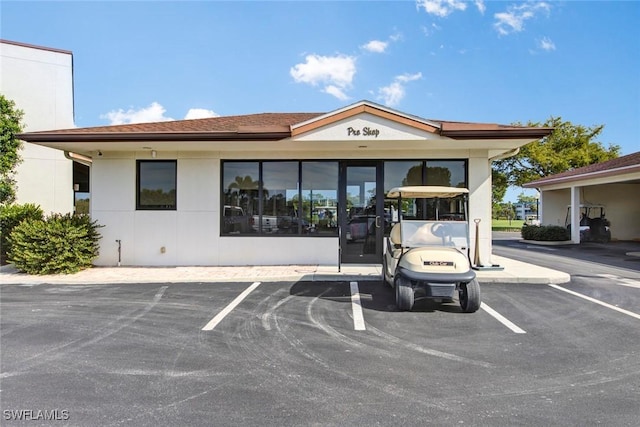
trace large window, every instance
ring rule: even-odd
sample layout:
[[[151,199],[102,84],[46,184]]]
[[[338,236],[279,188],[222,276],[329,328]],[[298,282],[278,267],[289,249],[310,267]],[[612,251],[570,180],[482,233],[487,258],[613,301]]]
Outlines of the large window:
[[[222,161],[222,211],[221,235],[297,235],[338,236],[338,207],[339,161],[288,161]],[[467,160],[402,160],[384,162],[384,194],[394,187],[408,185],[441,185],[459,187],[467,187]],[[403,199],[403,215],[416,218],[425,219],[434,212],[434,206]],[[395,201],[385,200],[385,231],[396,220]],[[457,214],[457,206],[439,206],[440,213]]]
[[[385,182],[384,186],[385,194],[391,189],[398,186],[421,185],[448,186],[452,187],[467,188],[467,160],[427,160],[425,161],[387,161],[384,165]],[[436,207],[433,201],[428,203],[424,200],[403,199],[402,213],[405,218],[420,219],[426,220],[435,218]],[[438,207],[439,217],[446,215],[454,219],[461,215],[461,201],[451,204],[446,204],[440,200]],[[397,221],[397,214],[392,213],[395,208],[395,201],[385,200],[385,211],[390,212],[391,222]]]
[[[223,203],[222,226],[222,235],[337,235],[337,208],[338,162],[263,161],[247,162],[225,161],[223,165],[222,180]]]
[[[222,180],[223,206],[223,213],[222,234],[249,234],[255,232],[254,225],[254,217],[259,214],[259,190],[260,186],[259,167],[259,162],[229,162],[224,163]]]
[[[176,199],[177,162],[175,160],[167,161],[154,160],[154,161],[139,160],[137,163],[137,181],[136,208],[139,210],[176,210]]]
[[[298,234],[299,230],[298,211],[298,186],[299,162],[263,162],[262,167],[262,205],[259,211],[261,215],[255,220],[256,230],[262,234]]]
[[[337,221],[338,210],[337,195],[339,170],[338,162],[302,162],[302,176],[303,226],[308,225],[311,232],[321,235],[332,235],[334,236],[338,234]]]

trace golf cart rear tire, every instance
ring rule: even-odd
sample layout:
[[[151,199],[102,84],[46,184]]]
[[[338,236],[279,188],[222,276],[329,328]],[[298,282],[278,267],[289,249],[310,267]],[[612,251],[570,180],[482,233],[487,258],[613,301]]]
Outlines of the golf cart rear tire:
[[[473,280],[467,283],[461,283],[460,286],[459,296],[460,304],[462,311],[466,313],[472,313],[477,311],[480,307],[481,302],[480,297],[480,289],[478,281],[474,278]]]
[[[412,310],[414,303],[414,291],[411,286],[411,282],[407,279],[399,277],[395,280],[396,296],[396,304],[399,310],[404,311],[408,311]]]

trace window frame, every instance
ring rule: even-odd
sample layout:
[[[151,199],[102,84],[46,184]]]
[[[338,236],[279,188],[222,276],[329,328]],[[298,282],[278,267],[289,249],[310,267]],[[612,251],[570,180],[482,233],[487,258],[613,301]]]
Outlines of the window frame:
[[[154,160],[138,159],[136,162],[136,210],[147,211],[177,211],[177,181],[178,169],[177,160],[174,159],[170,160],[163,159],[159,160]],[[172,163],[174,167],[173,186],[175,190],[175,200],[173,205],[145,205],[141,204],[141,165],[148,163]]]
[[[302,233],[302,221],[305,219],[303,209],[299,209],[298,218],[298,234],[266,234],[262,233],[263,194],[263,166],[265,163],[278,162],[298,162],[298,200],[302,201],[305,185],[302,180],[303,170],[303,164],[306,162],[325,162],[329,163],[337,161],[339,169],[342,159],[222,159],[220,165],[220,192],[221,196],[219,201],[220,205],[220,237],[319,237],[317,238],[330,237],[335,238],[339,234],[306,234]],[[239,162],[256,162],[258,165],[258,179],[259,183],[258,194],[258,221],[256,233],[224,234],[224,218],[225,200],[223,184],[224,180],[225,164],[234,163]],[[406,159],[362,159],[363,162],[374,161],[378,161],[382,162],[382,185],[385,186],[384,165],[388,162],[411,162],[420,163],[421,171],[420,173],[422,185],[431,185],[427,181],[427,169],[430,162],[462,162],[464,177],[464,186],[468,189],[469,181],[469,158],[408,158]],[[336,190],[339,193],[341,184],[339,175]],[[424,201],[423,211],[426,212],[426,201]],[[389,232],[385,230],[385,237]]]

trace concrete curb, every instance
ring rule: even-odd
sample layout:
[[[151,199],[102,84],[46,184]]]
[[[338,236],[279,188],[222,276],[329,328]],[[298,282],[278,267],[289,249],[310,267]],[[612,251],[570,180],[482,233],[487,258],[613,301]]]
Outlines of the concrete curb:
[[[70,275],[30,275],[18,272],[13,266],[3,266],[0,283],[24,285],[56,284],[71,285],[106,284],[167,283],[199,283],[244,282],[258,281],[265,282],[292,281],[382,281],[381,265],[343,265],[339,272],[337,266],[292,265],[288,266],[201,267],[95,267]],[[478,280],[481,284],[502,283],[550,284],[567,283],[571,277],[565,273],[493,255],[492,260],[505,269],[501,270],[476,271]]]

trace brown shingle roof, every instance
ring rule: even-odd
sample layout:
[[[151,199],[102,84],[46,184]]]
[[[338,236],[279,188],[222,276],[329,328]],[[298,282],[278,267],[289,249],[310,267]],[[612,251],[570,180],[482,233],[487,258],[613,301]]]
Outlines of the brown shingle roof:
[[[529,188],[534,188],[546,184],[565,181],[573,178],[577,178],[583,175],[598,173],[603,173],[636,166],[640,167],[640,152],[636,152],[628,155],[623,156],[610,160],[574,169],[542,178],[525,184],[524,187]]]
[[[121,141],[162,140],[197,141],[208,140],[281,140],[292,136],[292,126],[326,116],[321,119],[323,125],[339,119],[338,114],[334,117],[325,113],[261,113],[257,114],[226,116],[198,119],[102,126],[25,133],[18,136],[22,139],[31,142],[57,142],[108,141],[117,140]],[[445,121],[433,121],[434,125],[441,128],[432,128],[436,133],[456,139],[540,138],[551,133],[552,129],[482,123],[476,123]],[[359,103],[375,109],[375,105],[365,102]],[[383,113],[394,121],[394,113]],[[398,114],[397,120],[403,120]],[[415,118],[420,122],[425,119]]]
[[[99,133],[168,133],[207,132],[247,132],[272,131],[276,130],[281,132],[288,131],[291,125],[317,117],[325,113],[262,113],[258,114],[225,116],[199,119],[127,124],[55,130],[43,132],[31,132],[30,134],[46,133],[51,134],[76,134]]]

